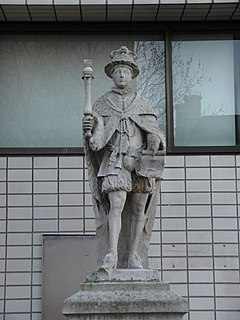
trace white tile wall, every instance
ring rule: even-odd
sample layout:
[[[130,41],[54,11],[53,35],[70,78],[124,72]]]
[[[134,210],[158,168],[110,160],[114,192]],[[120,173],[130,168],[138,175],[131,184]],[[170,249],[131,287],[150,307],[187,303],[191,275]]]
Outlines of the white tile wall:
[[[168,156],[160,196],[161,206],[158,206],[150,248],[150,267],[160,270],[162,279],[171,283],[172,290],[179,294],[189,297],[191,312],[183,320],[238,320],[240,316],[239,249],[240,156]],[[0,320],[41,320],[42,246],[42,233],[80,233],[91,234],[95,232],[94,213],[91,204],[91,198],[83,156],[66,157],[0,157]]]

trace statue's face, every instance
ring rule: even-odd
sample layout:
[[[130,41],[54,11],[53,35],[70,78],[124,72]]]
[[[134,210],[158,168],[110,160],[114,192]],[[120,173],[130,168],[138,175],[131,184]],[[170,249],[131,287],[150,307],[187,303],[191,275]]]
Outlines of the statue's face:
[[[132,74],[131,69],[125,66],[118,66],[116,67],[115,67],[111,75],[112,78],[117,88],[123,89],[125,88],[131,83],[132,79]]]

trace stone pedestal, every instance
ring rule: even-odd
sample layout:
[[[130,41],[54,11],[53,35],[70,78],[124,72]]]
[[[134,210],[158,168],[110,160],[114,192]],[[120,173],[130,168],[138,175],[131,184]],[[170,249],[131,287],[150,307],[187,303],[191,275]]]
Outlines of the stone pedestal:
[[[93,273],[88,275],[86,282],[81,284],[79,292],[64,301],[63,308],[63,314],[69,320],[158,320],[181,320],[183,316],[188,310],[188,304],[187,300],[171,292],[169,284],[161,282],[157,271],[151,270],[140,270],[118,269],[109,274],[99,272]]]

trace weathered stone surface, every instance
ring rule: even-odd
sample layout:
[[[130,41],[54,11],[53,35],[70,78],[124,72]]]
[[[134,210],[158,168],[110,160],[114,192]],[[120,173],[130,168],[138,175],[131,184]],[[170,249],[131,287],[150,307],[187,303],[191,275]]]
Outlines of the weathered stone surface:
[[[113,269],[108,272],[107,272],[103,269],[102,271],[101,269],[95,272],[88,272],[86,282],[98,282],[113,281],[117,282],[119,281],[123,282],[136,281],[160,281],[159,273],[157,270],[143,269],[134,269],[136,270],[128,269]]]
[[[93,206],[95,215],[96,231],[98,246],[98,266],[107,271],[117,268],[128,268],[132,269],[148,267],[148,250],[156,211],[157,201],[159,194],[160,182],[163,172],[166,146],[164,136],[158,125],[157,116],[153,108],[146,99],[135,92],[131,86],[132,79],[138,76],[139,70],[135,60],[136,54],[123,46],[117,50],[112,51],[110,55],[111,62],[105,67],[105,72],[114,81],[114,87],[99,98],[91,108],[91,95],[90,84],[92,76],[92,70],[88,63],[83,72],[86,86],[86,101],[83,121],[84,139],[84,147],[89,174],[89,183],[93,198]]]
[[[151,314],[147,314],[143,313],[144,314],[140,314],[136,313],[138,314],[130,314],[132,315],[126,314],[118,314],[92,315],[76,315],[70,316],[69,315],[68,320],[182,320],[182,315],[176,313],[166,314],[154,314],[156,313]]]
[[[143,319],[148,319],[153,320],[157,319],[172,320],[180,320],[184,314],[188,311],[188,304],[187,300],[177,295],[170,290],[169,284],[161,282],[157,278],[157,271],[145,270],[116,270],[115,275],[110,275],[110,281],[101,282],[85,282],[80,285],[80,290],[71,297],[64,301],[63,313],[67,319],[74,320],[78,319],[85,320],[93,320],[97,319],[103,320],[124,319],[128,320]]]

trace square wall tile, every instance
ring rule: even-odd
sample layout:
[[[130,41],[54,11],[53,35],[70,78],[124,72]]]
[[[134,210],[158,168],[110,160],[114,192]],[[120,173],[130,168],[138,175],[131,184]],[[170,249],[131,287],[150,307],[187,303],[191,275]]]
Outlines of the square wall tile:
[[[6,287],[6,298],[9,299],[16,299],[20,298],[21,299],[28,298],[30,301],[31,295],[31,287],[29,286],[14,286],[10,287]],[[16,309],[14,308],[11,310],[9,311],[13,311]]]
[[[57,180],[58,178],[58,173],[57,169],[35,169],[34,172],[34,181],[36,180],[40,181],[44,180],[46,181],[53,180]]]
[[[32,208],[30,207],[19,207],[13,208],[15,207],[9,207],[8,210],[8,218],[9,220],[28,219],[32,219]]]
[[[83,220],[77,219],[64,219],[59,222],[59,231],[66,232],[83,232]]]
[[[215,204],[227,204],[225,205],[232,204],[236,204],[236,193],[224,192],[226,193],[212,193],[212,203]]]
[[[188,260],[188,265],[189,269],[202,269],[200,270],[208,269],[212,269],[213,267],[213,258],[211,257],[189,257]],[[210,282],[206,280],[205,282]]]
[[[176,180],[183,179],[185,178],[185,174],[184,169],[180,168],[176,169],[177,168],[165,168],[163,175],[163,180]]]
[[[6,161],[7,163],[6,159],[7,161],[6,157],[0,157],[0,167],[1,169],[6,168]]]
[[[30,312],[30,308],[31,302],[30,300],[6,300],[6,312],[21,312],[19,313],[26,312]]]
[[[163,281],[169,283],[176,283],[187,282],[187,272],[185,271],[180,270],[174,271],[175,270],[168,271],[164,270],[163,273]]]
[[[217,256],[237,256],[238,254],[238,245],[236,242],[235,244],[229,243],[220,243],[216,244],[215,242],[214,247],[214,254]]]
[[[219,270],[215,271],[215,280],[216,282],[233,283],[238,283],[239,281],[239,273],[238,271],[228,270]],[[224,299],[226,299],[225,297]]]
[[[172,206],[165,205],[161,205],[160,210],[161,208],[161,216],[164,217],[184,217],[185,215],[185,206],[183,205],[170,205]]]
[[[8,245],[31,245],[32,243],[32,237],[31,233],[9,233],[7,236],[7,241]]]
[[[187,226],[188,230],[210,230],[211,228],[211,219],[209,218],[188,218],[187,221]]]
[[[187,267],[187,259],[184,257],[173,257],[169,258],[164,258],[163,261],[163,269],[186,269]]]
[[[58,158],[56,157],[35,157],[34,160],[34,168],[57,168],[58,164]]]
[[[190,306],[191,310],[200,310],[198,309],[205,310],[214,310],[214,299],[210,297],[204,298],[206,297],[197,297],[193,298],[193,296],[190,300]],[[202,317],[205,319],[207,319],[208,318]],[[211,320],[213,320],[212,318]]]
[[[59,209],[59,213],[60,219],[69,218],[69,219],[76,218],[83,218],[83,207],[77,206],[73,207],[69,206],[65,206],[61,207],[60,205]]]
[[[216,295],[219,296],[228,296],[232,297],[233,296],[240,297],[240,284],[238,283],[234,284],[216,284]]]
[[[184,192],[185,190],[185,185],[184,181],[171,181],[163,180],[161,183],[161,191],[164,192]]]
[[[184,218],[177,219],[177,218],[168,219],[164,218],[163,220],[162,218],[162,229],[166,231],[169,230],[185,230],[186,228],[186,223]]]
[[[237,215],[237,210],[235,205],[213,205],[213,216],[228,217],[233,217]]]
[[[163,229],[162,234],[162,243],[168,243],[172,244],[179,243],[185,243],[186,241],[186,232],[184,231],[164,231]]]
[[[9,285],[30,285],[31,283],[31,274],[30,272],[28,273],[7,273],[6,276],[6,284]]]
[[[162,193],[161,198],[161,200],[163,205],[166,204],[170,205],[171,204],[175,205],[178,204],[180,205],[185,203],[185,193]]]
[[[57,220],[53,220],[48,219],[44,220],[35,220],[34,223],[34,232],[43,232],[41,233],[50,232],[56,232],[58,229],[58,222]]]
[[[212,232],[210,231],[188,231],[188,242],[191,243],[211,243],[212,241]]]
[[[189,257],[192,256],[207,257],[211,257],[213,253],[212,246],[211,244],[199,243],[197,244],[188,244],[188,253]],[[197,232],[198,236],[200,233],[201,232]]]
[[[26,169],[21,170],[17,169],[16,170],[12,169],[11,168],[8,172],[8,180],[11,181],[31,181],[32,179],[32,170]]]
[[[162,245],[162,255],[163,257],[174,256],[186,256],[186,245],[184,244],[171,244],[173,245],[167,244],[169,245]]]
[[[58,191],[58,187],[57,182],[34,182],[34,186],[33,184],[34,189],[34,193],[57,193]]]
[[[220,243],[218,242],[227,243],[236,243],[238,240],[238,235],[237,231],[233,231],[217,230],[218,231],[213,231],[213,234],[214,242]]]
[[[195,179],[193,180],[200,179],[209,179],[210,177],[210,169],[208,168],[187,168],[186,171],[186,179]]]
[[[32,193],[32,182],[19,182],[15,181],[17,182],[9,182],[8,185],[8,192],[9,194],[14,193]]]
[[[235,166],[235,156],[225,155],[227,156],[223,156],[217,155],[219,156],[211,156],[211,166],[214,167],[223,167],[227,166],[227,167],[231,166]]]
[[[187,204],[195,204],[193,205],[200,204],[198,205],[205,204],[210,204],[210,193],[187,193]]]
[[[213,288],[213,284],[205,284],[200,283],[196,284],[190,284],[189,287],[189,292],[191,296],[212,296],[214,295]]]
[[[51,5],[53,4],[53,0],[27,0],[27,4],[30,5]]]
[[[196,155],[198,156],[186,156],[186,166],[189,167],[208,167],[209,165],[209,156],[202,156]]]
[[[165,167],[184,167],[184,156],[166,156],[166,162]]]
[[[54,1],[54,5],[79,5],[79,0],[52,0]],[[85,0],[81,0],[82,5],[83,3],[83,1]],[[104,0],[99,0],[102,1],[106,1]],[[96,1],[98,0],[93,0]]]
[[[62,168],[83,168],[83,156],[75,157],[76,156],[72,156],[70,157],[60,157],[59,160],[59,167]]]
[[[70,180],[82,180],[83,178],[83,169],[60,169],[59,172],[59,179],[63,181]]]
[[[32,168],[32,158],[30,157],[9,157],[8,160],[8,168]]]
[[[31,259],[26,259],[20,258],[22,259],[8,259],[7,262],[7,271],[10,272],[30,272],[31,270]]]
[[[195,191],[201,192],[202,191],[210,191],[210,181],[208,180],[190,180],[186,181],[186,188],[188,192],[190,191],[194,192]]]
[[[200,283],[205,282],[212,283],[213,281],[213,270],[200,270],[202,271],[196,270],[198,271],[189,271],[189,282],[191,283],[195,282]],[[198,267],[201,268],[201,265]],[[193,259],[192,257],[191,259]],[[198,261],[197,259],[196,261]],[[211,263],[210,264],[211,266]]]
[[[30,220],[9,220],[8,223],[8,232],[31,232],[32,230],[32,221]]]

